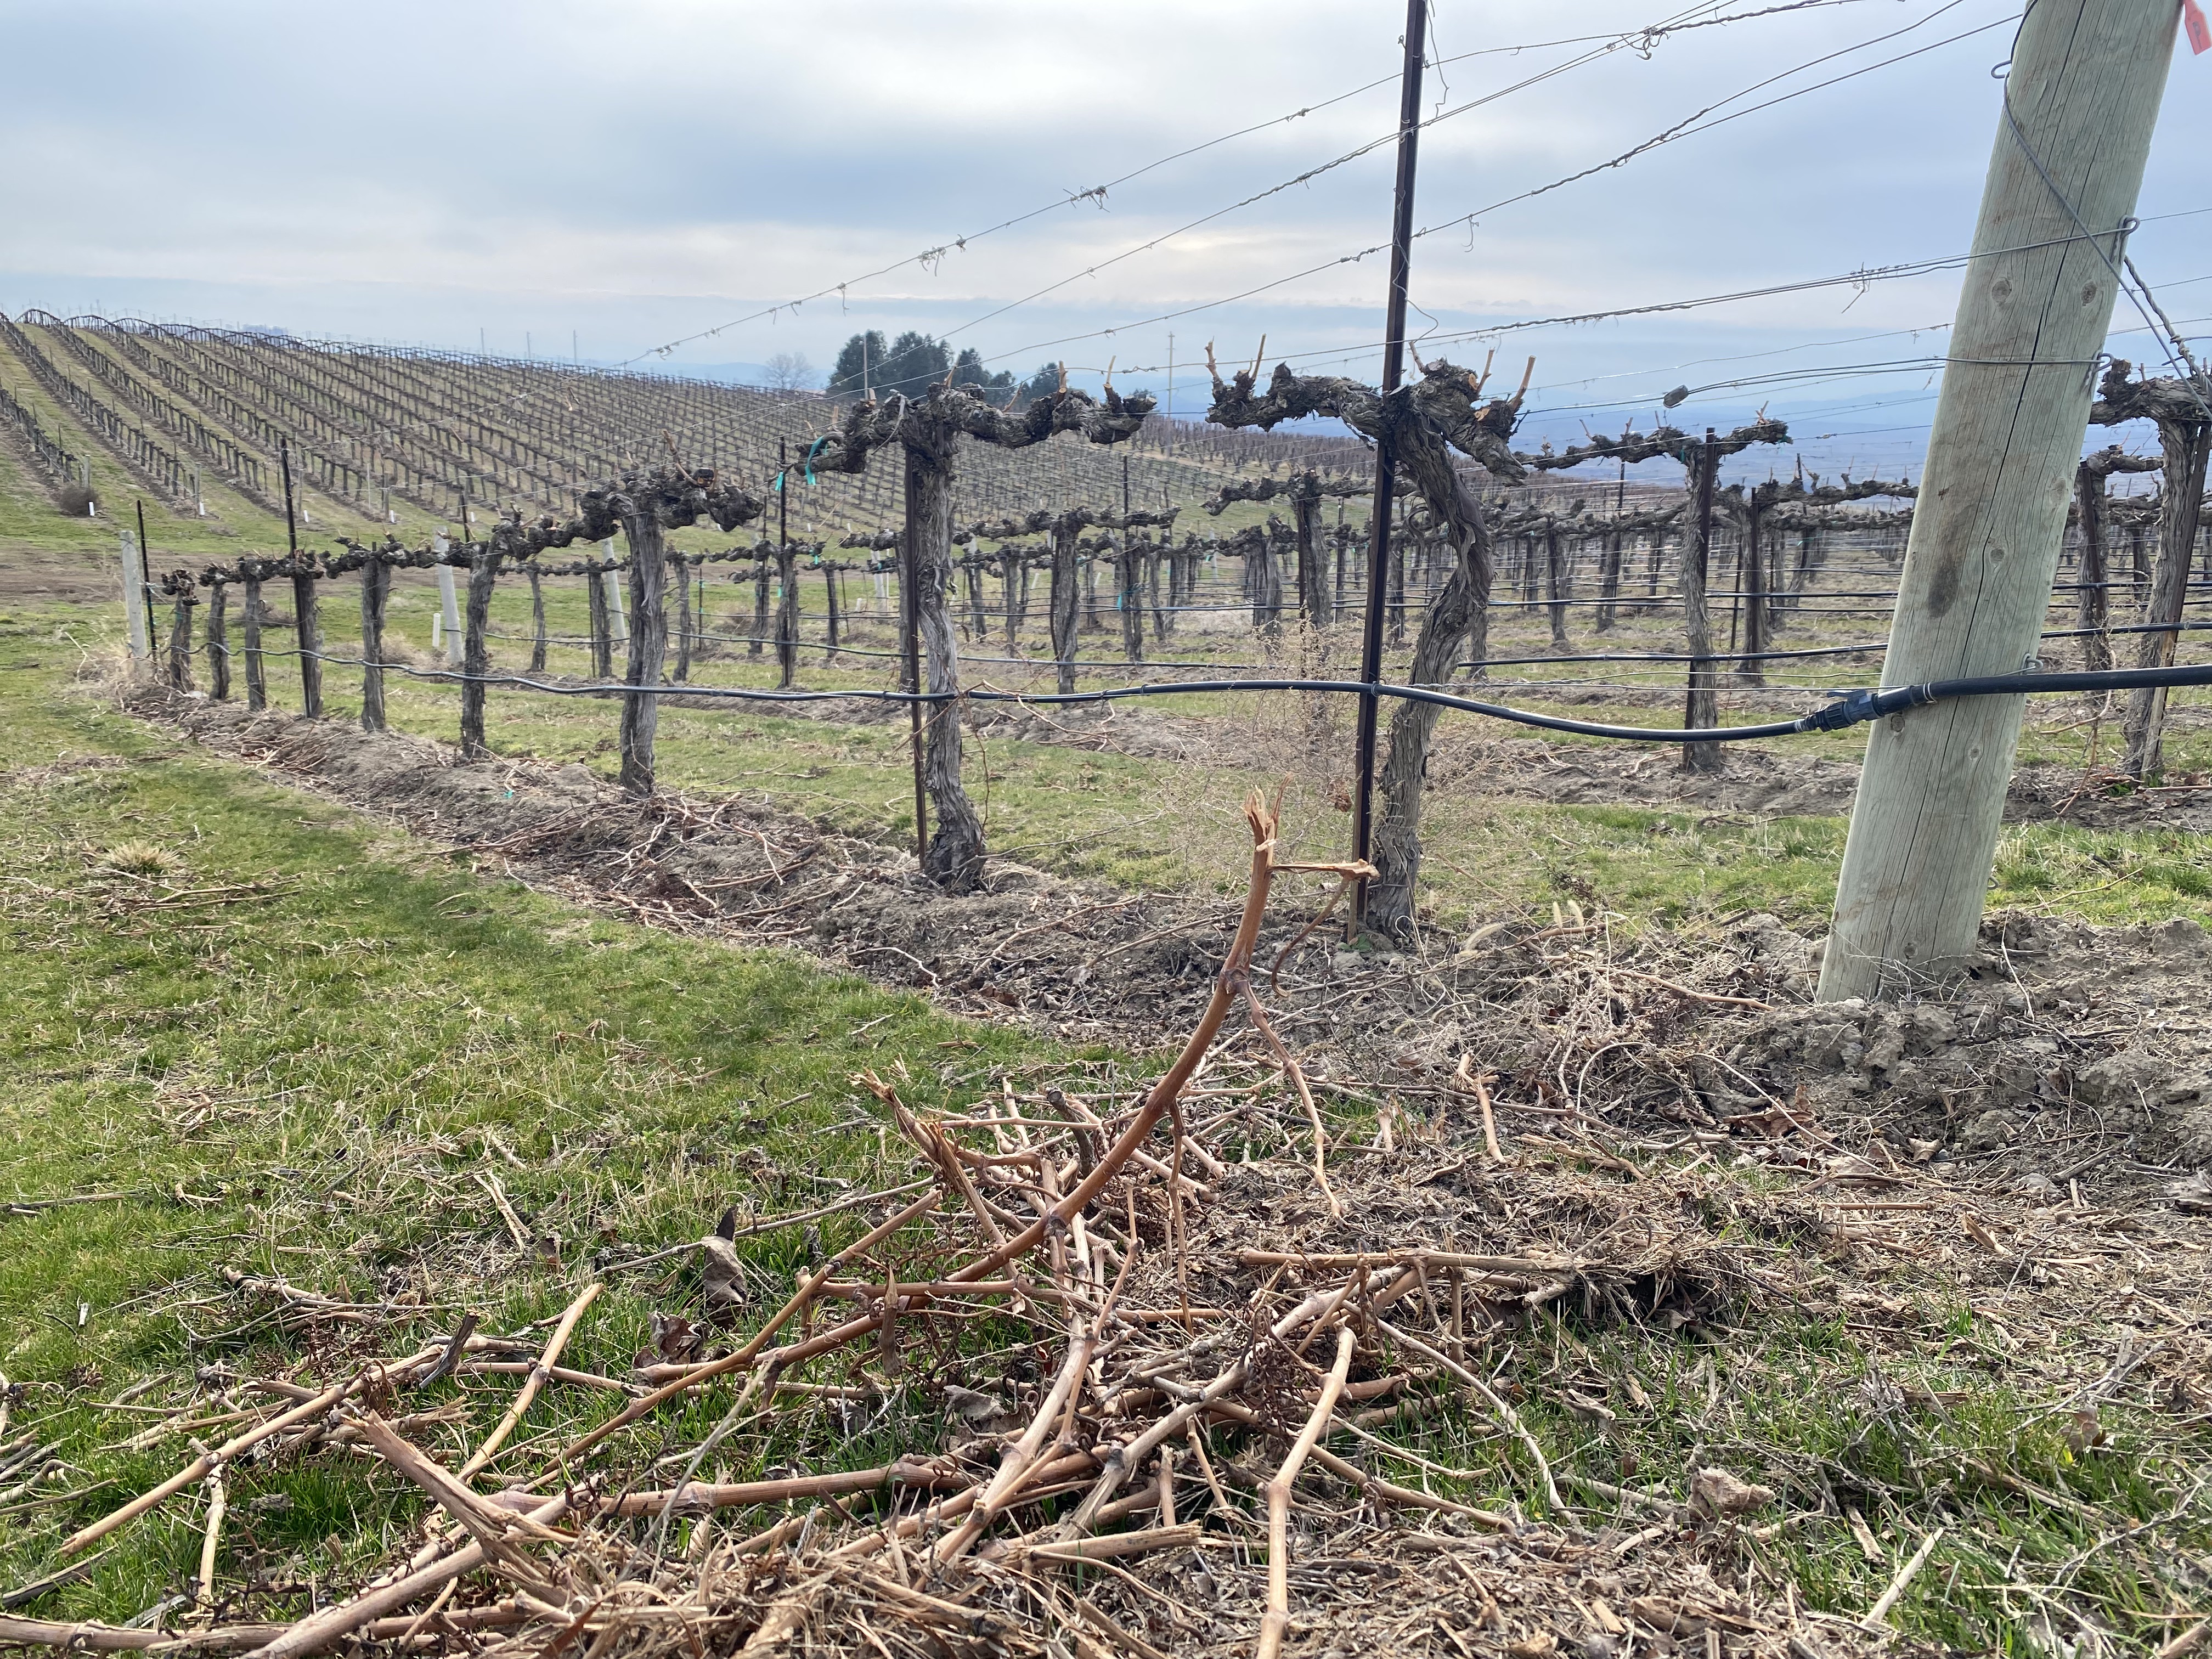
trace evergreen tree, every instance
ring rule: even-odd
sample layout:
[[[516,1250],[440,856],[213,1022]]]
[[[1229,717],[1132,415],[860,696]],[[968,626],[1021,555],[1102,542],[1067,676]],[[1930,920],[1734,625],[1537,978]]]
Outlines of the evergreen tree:
[[[881,391],[899,392],[909,398],[922,398],[933,386],[944,380],[951,365],[951,356],[945,343],[920,331],[906,331],[892,342],[884,375],[876,382]]]
[[[895,391],[913,398],[921,397],[951,374],[954,383],[978,386],[1000,403],[1016,392],[1016,381],[1011,372],[988,372],[975,348],[963,349],[956,360],[947,343],[916,331],[906,331],[887,343],[880,331],[853,335],[839,354],[828,386],[831,397],[858,398],[866,391],[879,398]],[[1052,371],[1052,386],[1057,386],[1056,370]]]
[[[1047,362],[1018,388],[1018,402],[1023,404],[1056,395],[1060,388],[1060,371],[1057,362]]]
[[[830,396],[837,398],[860,398],[865,389],[879,389],[884,385],[884,369],[888,353],[884,335],[877,330],[853,336],[842,349],[835,364],[828,389]]]
[[[973,386],[980,388],[995,402],[1003,403],[1006,396],[1015,390],[1015,380],[1010,371],[990,372],[987,369],[978,350],[969,347],[961,351],[953,367],[953,379],[955,386]]]

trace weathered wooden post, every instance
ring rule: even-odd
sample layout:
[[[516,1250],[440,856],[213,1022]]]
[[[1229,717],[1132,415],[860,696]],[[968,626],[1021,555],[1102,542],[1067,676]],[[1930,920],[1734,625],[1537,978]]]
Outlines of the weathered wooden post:
[[[603,684],[612,677],[611,631],[607,612],[606,591],[602,577],[602,566],[586,556],[584,561],[592,678]]]
[[[769,631],[769,568],[766,553],[756,553],[756,566],[752,579],[754,583],[754,615],[747,655],[757,659],[762,653]]]
[[[316,574],[311,559],[304,559],[295,552],[291,561],[291,576],[295,611],[295,629],[301,668],[303,713],[312,719],[322,716],[322,639],[319,625]]]
[[[611,647],[626,648],[633,635],[633,622],[629,611],[635,609],[634,601],[626,608],[624,589],[619,560],[614,555],[612,538],[609,538],[606,544],[608,562],[604,579]],[[665,619],[662,627],[665,635]]]
[[[436,574],[440,599],[441,633],[448,669],[461,670],[465,660],[463,627],[460,617],[458,583],[449,547],[440,548]],[[474,545],[466,537],[462,544],[465,549]]]
[[[2016,671],[2034,659],[2058,554],[2069,489],[2086,429],[2094,368],[2112,319],[2117,259],[2136,198],[2179,15],[2173,0],[2039,0],[2026,14],[2014,44],[1996,141],[1903,568],[1882,678],[1885,686]],[[1822,1000],[1877,995],[1970,958],[1974,951],[2025,699],[2014,696],[1951,700],[1874,723],[1852,816],[1819,990]]]
[[[787,539],[780,542],[776,553],[779,599],[776,623],[776,643],[780,688],[788,690],[794,684],[799,653],[799,609],[796,554]]]
[[[1293,514],[1300,604],[1309,623],[1316,630],[1326,629],[1334,622],[1334,604],[1320,526],[1321,481],[1318,473],[1308,468],[1291,480],[1290,500]]]
[[[677,680],[689,680],[691,677],[691,567],[679,552],[670,560],[675,568],[676,585],[676,669],[668,678]]]
[[[1745,489],[1739,566],[1745,623],[1742,659],[1736,666],[1737,678],[1747,684],[1765,684],[1764,653],[1768,647],[1769,611],[1765,515],[1777,487],[1771,483],[1747,485]]]
[[[148,607],[148,586],[143,537],[125,529],[118,532],[122,586],[125,614],[129,672],[135,678],[147,672],[152,662],[151,629]]]

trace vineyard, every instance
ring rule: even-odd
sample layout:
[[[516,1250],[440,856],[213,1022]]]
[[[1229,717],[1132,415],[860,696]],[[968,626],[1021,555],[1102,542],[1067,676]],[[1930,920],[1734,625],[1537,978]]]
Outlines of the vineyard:
[[[582,489],[626,468],[668,461],[757,479],[786,452],[799,459],[838,414],[825,400],[660,375],[565,368],[555,364],[299,339],[265,331],[224,331],[33,312],[0,321],[0,419],[54,487],[83,482],[96,455],[125,480],[115,493],[144,494],[180,512],[234,518],[243,528],[283,513],[277,451],[290,449],[300,502],[333,528],[462,521],[507,510],[571,512]],[[1007,514],[1120,496],[1125,484],[1146,506],[1206,495],[1220,471],[1304,463],[1313,451],[1343,453],[1342,443],[1224,434],[1164,428],[1130,450],[1131,467],[1079,446],[1054,446],[1044,465],[1018,468],[983,456],[963,480],[963,504],[978,514]],[[808,528],[879,529],[900,516],[896,483],[879,474],[823,479],[807,495]]]
[[[601,1659],[1150,1659],[1187,1655],[1544,1659],[2202,1658],[2212,1650],[2212,872],[2211,385],[2169,325],[2169,374],[2106,349],[2123,266],[2084,225],[2130,224],[2171,9],[2051,5],[2022,22],[2009,75],[2075,90],[2005,118],[1925,460],[1887,477],[1817,471],[1788,410],[1692,419],[1686,385],[1616,428],[1551,441],[1533,355],[1410,349],[1405,295],[1427,6],[1411,0],[1383,372],[1369,379],[1207,344],[1203,421],[1168,422],[1149,385],[940,379],[838,398],[553,362],[30,310],[0,321],[0,1649],[146,1654]],[[2063,196],[2033,145],[2093,153]]]

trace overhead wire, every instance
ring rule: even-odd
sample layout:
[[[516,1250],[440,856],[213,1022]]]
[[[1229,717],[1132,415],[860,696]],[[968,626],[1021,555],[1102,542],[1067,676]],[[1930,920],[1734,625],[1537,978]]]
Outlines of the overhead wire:
[[[1386,242],[1370,245],[1352,252],[1266,282],[1230,295],[1176,308],[1171,311],[1115,325],[1107,328],[1058,337],[1052,339],[1036,342],[1008,351],[986,356],[983,360],[987,362],[1001,362],[1010,357],[1025,356],[1033,351],[1045,349],[1084,340],[1109,337],[1135,329],[1152,326],[1237,302],[1345,264],[1358,263],[1370,256],[1385,252],[1389,245]],[[1592,174],[1622,164],[1628,160],[1684,137],[1692,137],[1722,125],[1722,121],[1715,121],[1700,127],[1692,127],[1686,130],[1668,130],[1610,161],[1589,168],[1578,169],[1577,172],[1477,210],[1474,214],[1455,216],[1413,233],[1416,239],[1433,234],[1443,229],[1456,228],[1501,207],[1541,194]],[[1899,56],[1813,86],[1797,89],[1756,106],[1757,110],[1763,110],[1838,83],[1878,69],[1886,68],[1948,46],[2014,21],[2013,15],[2008,16],[1930,44]],[[1859,50],[1893,39],[1913,27],[1917,27],[1961,3],[1965,0],[1948,0],[1936,11],[1903,29],[1893,31],[1843,51]],[[1761,86],[1767,85],[1821,63],[1831,61],[1843,52],[1832,52],[1759,82],[1731,96],[1741,97]],[[1474,101],[1422,124],[1425,126],[1434,125],[1436,120],[1447,118],[1476,106]],[[1181,230],[1166,234],[1129,252],[1138,252],[1167,240],[1170,236],[1181,234]],[[1746,110],[1723,118],[1733,119],[1741,115],[1753,113],[1755,110]],[[1724,107],[1730,100],[1723,100],[1707,109]],[[1260,198],[1255,197],[1235,205],[1243,205]],[[1460,334],[1437,337],[1446,338],[1463,337]],[[1094,270],[1105,268],[1103,264],[1090,268]],[[1697,120],[1700,116],[1692,116],[1687,119]],[[1275,193],[1272,189],[1262,195]]]
[[[903,257],[876,269],[642,351],[616,364],[623,368],[650,357],[665,358],[682,347],[832,295],[844,296],[853,287],[913,265],[931,269],[948,253],[1063,208],[1091,202],[1103,209],[1109,192],[1153,171],[1245,137],[1285,125],[1400,80],[1400,71],[1395,70],[1351,89],[1173,152],[1085,191],[1065,191],[1060,198],[989,226]],[[1625,48],[1644,53],[1668,34],[1754,17],[1864,3],[1861,0],[1793,0],[1738,17],[1697,18],[1695,13],[1717,9],[1729,0],[1702,0],[1685,12],[1640,29],[1486,48],[1432,59],[1429,66],[1440,69],[1449,63],[1601,41],[1611,43],[1594,57]],[[1318,170],[1322,173],[1395,138],[1395,130],[1387,137]],[[1548,78],[1556,69],[1534,79]]]
[[[1322,163],[1082,269],[946,331],[948,339],[1128,259],[1149,252],[1217,220],[1313,180],[1400,141],[1401,132],[1395,128]],[[1644,51],[1698,12],[1713,10],[1725,0],[1701,0],[1699,4],[1657,25],[1611,39],[1607,44],[1479,97],[1437,112],[1416,124],[1415,131],[1423,131],[1505,98],[1640,43]],[[1747,15],[1766,15],[1774,11],[1802,9],[1797,6],[1784,6]],[[1948,0],[1940,9],[1947,10],[1966,0]],[[1742,20],[1733,18],[1701,20],[1707,24]]]

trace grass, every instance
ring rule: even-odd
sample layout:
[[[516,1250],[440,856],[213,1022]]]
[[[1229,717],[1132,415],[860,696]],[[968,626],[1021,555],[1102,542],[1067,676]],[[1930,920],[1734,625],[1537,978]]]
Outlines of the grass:
[[[374,1340],[390,1353],[467,1309],[507,1334],[556,1315],[589,1274],[595,1251],[660,1247],[697,1236],[726,1206],[784,1212],[885,1174],[873,1116],[848,1079],[861,1066],[896,1073],[915,1105],[970,1101],[1001,1074],[1121,1062],[957,1021],[789,953],[730,949],[584,915],[466,861],[439,856],[63,689],[61,668],[111,623],[57,607],[0,623],[0,717],[17,771],[0,790],[1,1194],[17,1200],[118,1191],[128,1197],[0,1218],[0,1369],[17,1388],[14,1423],[65,1446],[66,1485],[0,1504],[0,1589],[48,1571],[57,1540],[185,1462],[182,1443],[125,1447],[154,1415],[101,1407],[145,1379],[172,1398],[194,1368],[335,1370],[345,1352],[301,1338],[220,1278],[225,1267],[400,1307]],[[1902,1338],[1809,1311],[1676,1334],[1540,1322],[1518,1335],[1500,1376],[1555,1468],[1668,1491],[1700,1459],[1781,1491],[1784,1525],[1747,1547],[1814,1607],[1863,1612],[1929,1525],[1948,1528],[1897,1616],[1922,1641],[2025,1654],[2051,1585],[2138,1647],[2172,1633],[2180,1552],[2212,1550],[2201,1510],[2152,1529],[2209,1452],[2205,1427],[2108,1402],[2093,1447],[2051,1410],[2051,1389],[1966,1306],[1933,1299],[1918,1333]],[[1809,924],[1826,904],[1842,821],[1718,822],[1620,807],[1506,808],[1439,802],[1433,860],[1453,872],[1438,912],[1588,893],[1654,926],[1759,907]],[[1225,866],[1203,820],[1161,821],[1188,767],[1040,745],[993,745],[994,838],[1037,842],[1039,860],[1117,880],[1211,883]],[[240,1466],[222,1568],[231,1617],[279,1613],[361,1577],[415,1520],[414,1496],[363,1466],[321,1458]],[[898,728],[670,710],[663,769],[687,788],[744,784],[796,806],[895,835],[907,775]],[[2205,910],[2186,838],[2008,830],[1996,894],[2102,920]],[[190,1492],[125,1530],[88,1575],[26,1609],[41,1617],[126,1618],[168,1597],[196,1571],[202,1510]],[[1400,1441],[1468,1472],[1439,1485],[1485,1504],[1535,1504],[1533,1466],[1485,1413],[1456,1405]],[[689,1268],[617,1276],[569,1352],[580,1367],[619,1374],[648,1342],[651,1314],[686,1305]],[[497,701],[502,746],[600,763],[609,708]],[[417,1437],[448,1457],[484,1430],[509,1395],[489,1380],[426,1392]],[[916,1395],[837,1454],[860,1465],[936,1431],[928,1402]],[[605,1413],[599,1399],[554,1389],[524,1429],[525,1452]],[[641,1431],[635,1457],[696,1443],[724,1409],[712,1396]],[[760,1287],[785,1284],[805,1245],[788,1232],[745,1242]],[[733,1474],[808,1452],[788,1428],[727,1448]],[[486,1182],[496,1181],[535,1237],[558,1235],[558,1261],[513,1249]],[[1826,1494],[1862,1509],[1878,1535],[1875,1561],[1821,1506]],[[234,901],[148,910],[144,875]],[[1565,1395],[1648,1401],[1599,1433]],[[432,730],[451,710],[441,693],[407,690],[404,720]]]
[[[1203,765],[1031,742],[969,739],[964,774],[996,851],[1058,871],[1129,886],[1233,888],[1241,879],[1234,805],[1248,790],[1289,779],[1301,856],[1341,857],[1349,820],[1334,806],[1350,773],[1345,710],[1333,710],[1316,740],[1297,699],[1215,694],[1162,701],[1145,711],[1206,721],[1218,757]],[[1430,922],[1449,933],[1500,909],[1598,898],[1632,917],[1667,924],[1761,909],[1816,929],[1829,911],[1845,826],[1843,817],[1697,814],[1635,807],[1531,805],[1461,794],[1435,790],[1425,805],[1425,890]],[[681,791],[747,790],[855,834],[903,844],[913,836],[912,788],[903,721],[857,724],[802,717],[731,702],[707,708],[664,708],[656,754],[659,778]],[[2212,887],[2195,862],[2196,837],[2181,831],[2092,831],[2066,823],[2008,826],[2001,844],[1990,901],[2118,925],[2188,917],[2212,926]],[[615,770],[613,709],[602,701],[531,696],[494,690],[489,732],[496,752]],[[437,683],[399,678],[387,685],[394,727],[457,742],[458,696]],[[436,588],[420,580],[394,588],[388,634],[426,665]],[[699,683],[766,688],[776,684],[772,652],[756,659],[739,647],[696,665]],[[816,688],[889,683],[875,658],[824,664],[818,647],[805,650],[798,684]],[[556,638],[584,632],[583,600],[574,582],[547,582],[549,631]],[[1784,755],[1856,760],[1864,738],[1849,732],[1789,739]],[[1187,635],[1167,645],[1186,660],[1249,651],[1253,641],[1240,635]],[[494,629],[527,632],[526,592],[511,586],[499,591]],[[731,626],[749,626],[751,589],[714,586],[715,614]],[[2029,727],[2021,749],[2056,761],[2079,734]],[[2212,732],[2180,726],[2169,745],[2174,769],[2212,743]],[[342,717],[358,708],[349,669],[329,676],[327,706]],[[358,628],[345,606],[325,606],[325,629],[338,650]],[[556,645],[549,659],[554,672],[587,673],[585,652]],[[854,638],[873,648],[895,641],[864,614]],[[1634,723],[1673,718],[1669,711],[1632,708],[1606,714]],[[504,663],[526,661],[526,646],[510,638],[495,653]],[[1019,684],[1005,667],[981,665],[980,682]],[[817,576],[803,600],[811,617],[823,607]],[[289,665],[271,659],[279,703]],[[1111,643],[1094,635],[1085,654],[1105,655]],[[1590,708],[1559,704],[1557,711],[1588,719]]]
[[[154,1377],[169,1399],[195,1367],[337,1367],[343,1352],[307,1345],[218,1277],[224,1267],[400,1307],[375,1342],[393,1352],[467,1306],[496,1332],[521,1332],[572,1298],[598,1249],[651,1248],[696,1237],[728,1202],[774,1213],[883,1174],[877,1130],[848,1079],[859,1066],[896,1072],[917,1106],[972,1099],[1001,1073],[1098,1063],[769,951],[741,951],[590,917],[191,750],[21,666],[54,648],[52,616],[0,628],[0,705],[15,764],[61,768],[0,789],[0,1000],[17,1014],[0,1032],[0,1188],[12,1199],[129,1194],[0,1219],[0,1368],[19,1389],[15,1424],[65,1445],[67,1498],[0,1504],[0,1587],[46,1571],[55,1540],[180,1464],[182,1444],[125,1449],[151,1417],[99,1405]],[[2151,1641],[2171,1609],[2145,1559],[2175,1534],[2151,1530],[2093,1552],[2099,1534],[2162,1514],[2204,1439],[2125,1405],[2107,1405],[2100,1447],[2079,1449],[1974,1314],[1958,1306],[1911,1343],[1791,1313],[1734,1331],[1663,1334],[1537,1322],[1506,1355],[1502,1376],[1555,1468],[1665,1490],[1696,1459],[1778,1487],[1796,1522],[1749,1548],[1770,1577],[1790,1577],[1812,1607],[1863,1611],[1929,1523],[1949,1529],[1897,1617],[1923,1641],[2023,1653],[2038,1589],[2070,1570],[2079,1605],[2131,1639]],[[1674,916],[1718,905],[1813,906],[1838,830],[1822,821],[1715,830],[1671,814],[1578,808],[1525,817],[1617,902]],[[357,1465],[322,1459],[238,1467],[222,1565],[232,1617],[293,1608],[378,1563],[417,1514],[413,1495]],[[157,1604],[196,1573],[202,1510],[190,1492],[127,1529],[87,1576],[27,1608],[41,1617],[125,1617]],[[1532,1464],[1485,1414],[1454,1407],[1400,1441],[1468,1472],[1442,1484],[1485,1505],[1532,1502]],[[667,1281],[619,1273],[571,1348],[575,1365],[620,1374],[660,1307],[684,1306],[683,1269]],[[842,750],[834,775],[865,775],[871,732],[743,729],[714,716],[670,747],[674,760],[722,744],[787,766],[794,738]],[[434,1389],[416,1407],[465,1418],[415,1429],[447,1456],[483,1431],[507,1386]],[[837,1453],[860,1465],[934,1431],[927,1401],[914,1397]],[[603,1415],[606,1406],[556,1389],[526,1426],[526,1448]],[[1115,795],[1146,787],[1148,764],[1039,750]],[[713,1398],[655,1424],[638,1456],[696,1443],[722,1408]],[[557,1233],[558,1261],[511,1250],[486,1184],[496,1181],[535,1237]],[[1600,1434],[1563,1397],[1591,1388],[1649,1403]],[[744,1245],[764,1286],[787,1282],[802,1241],[776,1233]],[[1874,1563],[1837,1522],[1808,1515],[1824,1492],[1861,1508],[1881,1535]],[[727,1449],[733,1468],[765,1468],[805,1449],[787,1429]],[[240,901],[147,910],[145,874]],[[2178,1533],[2188,1549],[2212,1547],[2198,1512]],[[2054,1496],[2029,1498],[1975,1466]]]
[[[93,1407],[140,1377],[210,1364],[289,1363],[280,1333],[213,1276],[219,1265],[376,1297],[423,1261],[481,1295],[489,1328],[512,1328],[559,1308],[591,1254],[618,1238],[627,1250],[697,1237],[727,1204],[799,1209],[871,1169],[878,1142],[851,1119],[857,1068],[903,1069],[917,1103],[1051,1051],[1000,1030],[955,1025],[915,999],[822,972],[787,952],[728,951],[577,915],[518,886],[387,842],[351,817],[186,753],[88,701],[43,699],[23,673],[0,679],[19,764],[121,760],[62,772],[0,795],[8,1006],[19,1012],[0,1036],[0,1188],[16,1200],[121,1190],[125,1200],[58,1207],[0,1223],[0,1371],[29,1392],[18,1411],[104,1484],[80,1502],[0,1519],[0,1561],[18,1578],[62,1530],[163,1472],[177,1451],[95,1454],[134,1423]],[[289,1499],[257,1527],[268,1550],[333,1535],[361,1560],[380,1547],[392,1505],[365,1483],[307,1470],[254,1472],[243,1495]],[[166,1519],[140,1528],[56,1606],[110,1613],[151,1604],[186,1570],[190,1528]],[[565,1267],[482,1273],[469,1265],[506,1247],[477,1172],[496,1176],[535,1231],[560,1234]],[[603,1305],[577,1351],[582,1364],[621,1370],[646,1336],[651,1279]],[[158,848],[181,885],[251,893],[251,901],[147,913],[127,870]]]

